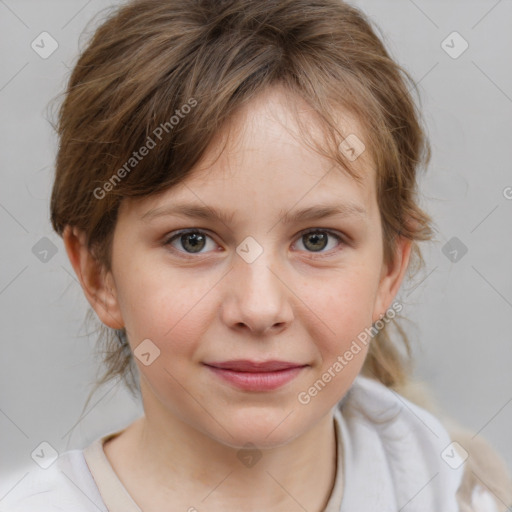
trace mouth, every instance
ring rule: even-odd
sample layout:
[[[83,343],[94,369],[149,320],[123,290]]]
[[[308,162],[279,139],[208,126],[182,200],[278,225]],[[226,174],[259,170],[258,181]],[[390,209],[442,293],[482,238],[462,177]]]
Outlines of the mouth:
[[[205,365],[213,374],[237,388],[247,391],[269,391],[277,389],[283,386],[298,376],[301,371],[305,369],[308,365],[298,363],[282,361],[271,361],[259,362],[247,360],[234,360],[230,361],[205,363]]]

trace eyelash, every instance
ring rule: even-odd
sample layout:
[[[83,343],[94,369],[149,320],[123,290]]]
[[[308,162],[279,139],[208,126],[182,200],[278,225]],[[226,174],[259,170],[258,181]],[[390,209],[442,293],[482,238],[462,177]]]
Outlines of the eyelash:
[[[173,251],[180,254],[181,256],[189,259],[198,257],[204,253],[189,253],[175,248],[171,245],[174,240],[178,239],[182,236],[188,234],[201,234],[213,240],[213,238],[206,232],[199,229],[188,229],[172,233],[170,236],[165,239],[164,246],[170,246]],[[304,236],[313,233],[326,233],[337,240],[342,245],[346,245],[344,238],[331,230],[319,228],[311,228],[300,233],[297,238],[297,242]],[[318,258],[322,258],[324,254],[329,256],[332,251],[320,251],[315,253],[314,251],[306,251]],[[339,248],[333,250],[336,252],[341,249]]]

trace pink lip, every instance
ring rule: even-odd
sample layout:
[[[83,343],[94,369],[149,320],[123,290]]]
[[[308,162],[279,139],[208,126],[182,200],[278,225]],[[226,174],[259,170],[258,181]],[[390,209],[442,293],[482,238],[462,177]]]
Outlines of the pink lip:
[[[268,391],[276,389],[287,383],[297,376],[306,365],[281,361],[275,361],[257,362],[246,360],[237,360],[235,361],[217,362],[207,363],[206,365],[210,370],[223,379],[241,389],[249,391]]]
[[[229,361],[205,363],[209,366],[224,369],[242,372],[271,372],[304,366],[304,365],[296,363],[284,361],[274,360],[259,362],[248,360],[231,360]]]

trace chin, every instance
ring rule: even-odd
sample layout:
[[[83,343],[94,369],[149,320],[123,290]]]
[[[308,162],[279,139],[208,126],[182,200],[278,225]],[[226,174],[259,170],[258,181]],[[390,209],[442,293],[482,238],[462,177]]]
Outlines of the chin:
[[[231,416],[227,413],[222,415],[222,425],[226,430],[216,424],[215,435],[211,436],[221,443],[236,449],[246,448],[248,443],[260,448],[274,448],[285,445],[308,430],[310,426],[304,417],[299,421],[299,408],[293,409],[283,409],[277,410],[245,410]]]

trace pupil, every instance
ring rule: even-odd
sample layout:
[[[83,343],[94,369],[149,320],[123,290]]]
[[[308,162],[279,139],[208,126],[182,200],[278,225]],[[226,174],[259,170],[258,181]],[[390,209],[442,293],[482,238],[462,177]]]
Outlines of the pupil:
[[[306,240],[313,240],[313,245],[312,250],[315,251],[322,250],[326,245],[326,240],[327,238],[325,234],[307,234],[306,236],[305,234]],[[318,246],[318,242],[320,242],[320,247]],[[307,242],[305,245],[308,246]]]
[[[203,248],[204,244],[204,238],[205,237],[200,234],[196,233],[191,233],[183,235],[182,240],[183,245],[186,249],[187,242],[188,241],[190,241],[189,245],[192,247],[192,252],[197,252],[201,250]],[[183,241],[183,240],[187,241],[184,244]]]

